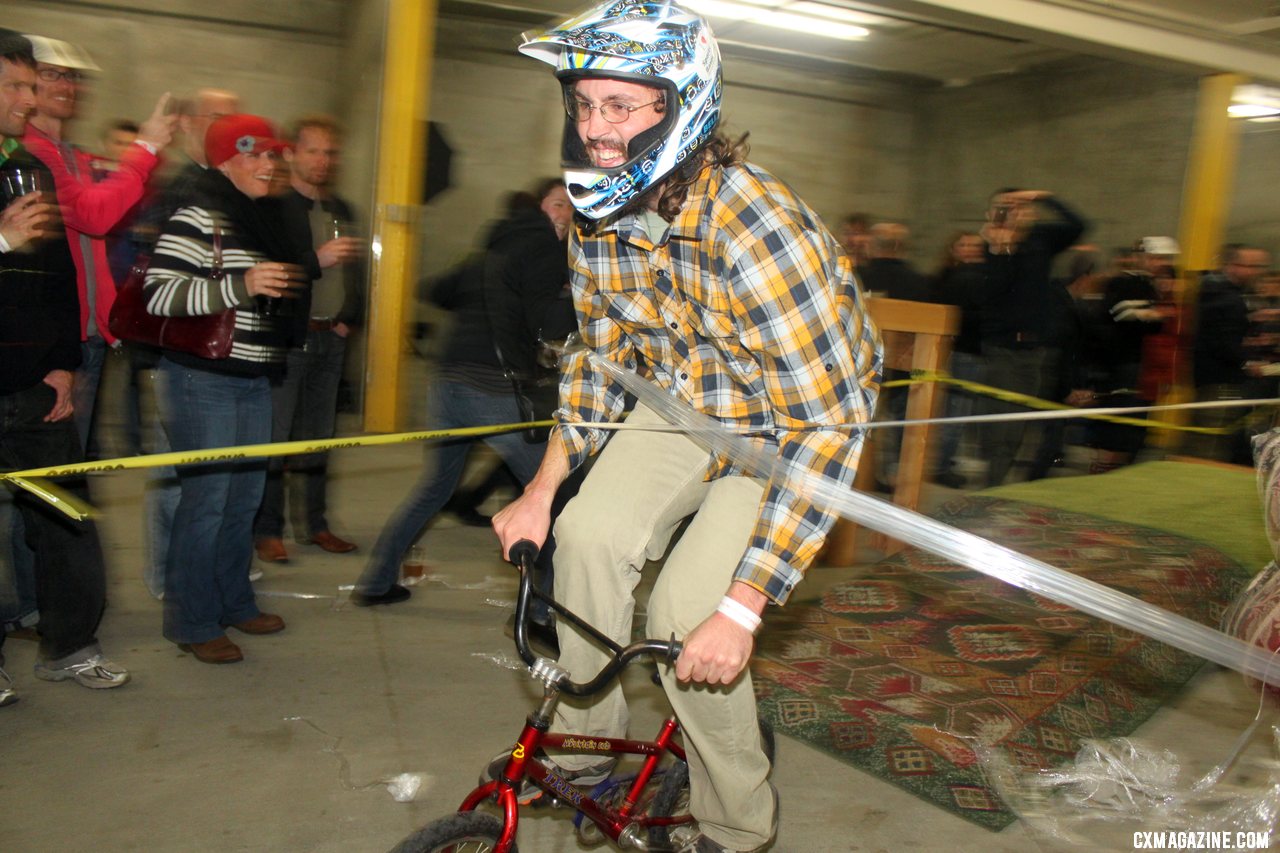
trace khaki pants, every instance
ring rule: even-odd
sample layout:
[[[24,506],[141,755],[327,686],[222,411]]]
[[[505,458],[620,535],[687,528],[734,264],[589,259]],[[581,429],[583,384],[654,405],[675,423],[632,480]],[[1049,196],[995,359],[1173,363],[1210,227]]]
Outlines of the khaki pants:
[[[763,488],[759,482],[742,476],[702,482],[709,454],[681,434],[624,430],[614,436],[556,523],[555,596],[620,645],[632,640],[633,594],[646,559],[660,559],[681,520],[693,514],[692,522],[669,555],[649,599],[647,636],[682,639],[713,612],[728,588],[757,518]],[[663,667],[663,686],[683,728],[691,781],[691,812],[709,838],[733,850],[749,850],[767,843],[776,825],[772,794],[766,779],[770,767],[762,751],[750,672],[745,672],[729,687],[677,683],[672,667]],[[599,737],[624,737],[629,717],[619,684],[588,700],[561,699],[555,729]],[[561,662],[577,681],[594,676],[609,656],[561,620],[559,631]],[[629,423],[663,423],[654,413],[638,407]],[[564,757],[563,766],[574,770],[593,763],[592,757]]]

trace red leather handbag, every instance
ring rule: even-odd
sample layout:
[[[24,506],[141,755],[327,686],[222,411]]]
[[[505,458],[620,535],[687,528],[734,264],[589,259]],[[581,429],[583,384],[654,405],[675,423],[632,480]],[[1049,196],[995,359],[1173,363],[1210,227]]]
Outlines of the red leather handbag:
[[[219,360],[230,356],[237,312],[232,308],[218,314],[177,317],[156,316],[147,312],[144,282],[151,257],[140,254],[131,268],[128,276],[118,289],[109,317],[109,328],[112,335],[121,339],[146,344],[164,349],[180,351],[206,359]],[[221,231],[215,228],[213,236],[214,261],[210,279],[221,278],[222,271]]]

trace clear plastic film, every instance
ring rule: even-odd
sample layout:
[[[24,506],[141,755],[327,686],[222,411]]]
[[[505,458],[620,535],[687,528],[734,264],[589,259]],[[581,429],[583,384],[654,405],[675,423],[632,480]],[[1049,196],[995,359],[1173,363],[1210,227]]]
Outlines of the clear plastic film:
[[[1220,631],[940,522],[857,491],[781,460],[775,452],[741,437],[633,373],[590,352],[592,363],[668,422],[682,427],[689,437],[711,451],[728,458],[750,474],[785,486],[823,509],[911,545],[1101,619],[1158,640],[1276,686],[1280,686],[1280,665],[1267,650]]]
[[[1182,779],[1183,769],[1174,753],[1125,738],[1083,741],[1073,762],[1058,768],[1039,770],[1018,767],[999,747],[981,746],[975,748],[990,784],[1006,804],[1034,833],[1090,849],[1130,849],[1135,832],[1156,828],[1168,832],[1193,832],[1229,836],[1234,844],[1240,833],[1256,833],[1256,838],[1267,838],[1280,816],[1280,761],[1276,760],[1279,733],[1274,729],[1272,755],[1245,774],[1243,784],[1220,783],[1218,779],[1222,765],[1194,784]]]
[[[1223,630],[1249,644],[1273,653],[1280,648],[1280,568],[1273,559],[1234,600],[1222,619]],[[1253,437],[1253,450],[1265,528],[1274,558],[1280,556],[1280,446],[1280,429],[1273,429]],[[1270,685],[1272,696],[1280,695],[1280,689]]]

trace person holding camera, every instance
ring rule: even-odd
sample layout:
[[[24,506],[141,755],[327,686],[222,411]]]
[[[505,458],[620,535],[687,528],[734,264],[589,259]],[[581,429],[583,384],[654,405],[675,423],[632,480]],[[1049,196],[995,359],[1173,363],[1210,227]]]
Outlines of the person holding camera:
[[[1074,244],[1088,225],[1075,211],[1048,191],[1003,189],[992,195],[981,234],[987,243],[987,279],[982,308],[981,337],[986,385],[1043,399],[1051,390],[1060,353],[1052,341],[1057,312],[1069,303],[1050,288],[1062,288],[1050,278],[1053,259]],[[985,425],[980,446],[989,462],[987,486],[1002,484],[1020,449],[1026,430],[1026,421],[1013,420]],[[1020,406],[992,400],[989,413],[1019,412]]]

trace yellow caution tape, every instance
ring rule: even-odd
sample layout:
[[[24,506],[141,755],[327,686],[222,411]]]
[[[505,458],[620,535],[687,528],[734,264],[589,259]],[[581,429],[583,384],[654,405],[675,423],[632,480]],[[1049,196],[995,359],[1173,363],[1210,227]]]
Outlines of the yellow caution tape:
[[[882,383],[883,388],[900,387],[929,382],[939,382],[955,386],[964,390],[1028,408],[1043,410],[1072,411],[1079,417],[1145,428],[1187,432],[1210,435],[1225,435],[1233,433],[1250,420],[1253,415],[1247,415],[1231,425],[1223,427],[1211,427],[1180,425],[1144,419],[1105,414],[1092,413],[1088,410],[966,380],[958,379],[940,371],[912,371],[910,378]]]
[[[400,444],[428,440],[482,436],[526,429],[552,426],[555,421],[546,420],[523,423],[374,435],[320,440],[282,442],[166,453],[95,461],[0,473],[0,480],[9,482],[38,496],[73,519],[84,520],[92,515],[92,508],[74,496],[40,478],[46,478],[137,469],[241,460],[252,458],[297,455],[346,448]]]

